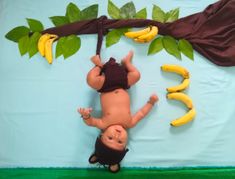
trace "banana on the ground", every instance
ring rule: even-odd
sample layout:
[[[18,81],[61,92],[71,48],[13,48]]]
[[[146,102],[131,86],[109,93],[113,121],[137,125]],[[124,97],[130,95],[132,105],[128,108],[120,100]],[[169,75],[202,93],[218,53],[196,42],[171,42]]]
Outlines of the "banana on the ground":
[[[168,87],[167,90],[169,93],[178,92],[185,90],[187,87],[188,89],[189,83],[190,85],[190,80],[186,78],[187,79],[183,79],[182,83],[176,86]]]
[[[173,126],[181,126],[193,120],[196,114],[195,108],[190,109],[184,116],[183,116],[172,121],[171,122],[170,124]]]
[[[52,45],[54,41],[56,38],[52,38],[48,40],[45,42],[45,57],[49,64],[52,64],[53,60]]]
[[[44,34],[39,38],[38,45],[38,50],[40,54],[44,57],[45,55],[45,45],[46,41],[52,38],[58,38],[58,36],[54,34],[50,34],[46,33]]]
[[[163,65],[162,64],[161,68],[163,71],[170,72],[174,72],[178,74],[182,75],[183,78],[189,78],[190,74],[189,74],[188,70],[183,67],[179,65],[167,64]]]
[[[130,31],[125,33],[125,36],[129,38],[135,38],[142,35],[147,33],[150,32],[150,27],[148,27],[146,28],[141,30],[135,31]]]
[[[183,93],[179,92],[174,92],[176,93],[169,93],[167,94],[167,98],[170,99],[178,100],[182,102],[190,109],[194,108],[193,107],[193,103],[191,98],[187,95]]]
[[[171,120],[171,125],[174,126],[180,126],[185,124],[191,121],[195,116],[196,115],[196,111],[193,105],[192,99],[189,96],[184,93],[180,92],[181,91],[182,91],[188,87],[190,82],[189,77],[190,77],[189,72],[183,67],[178,65],[164,64],[166,65],[162,65],[161,68],[163,71],[170,72],[174,72],[181,75],[184,78],[181,84],[172,87],[168,87],[167,90],[169,93],[167,94],[167,98],[170,99],[178,100],[184,103],[189,109],[189,111],[184,115],[183,116],[172,121]]]

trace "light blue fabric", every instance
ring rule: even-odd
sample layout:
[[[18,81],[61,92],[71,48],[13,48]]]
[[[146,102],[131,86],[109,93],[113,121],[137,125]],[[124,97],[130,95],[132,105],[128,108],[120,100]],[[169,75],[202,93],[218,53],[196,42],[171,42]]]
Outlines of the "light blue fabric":
[[[38,53],[30,60],[27,55],[21,57],[16,44],[5,39],[4,35],[13,28],[20,25],[27,25],[25,18],[34,18],[43,22],[45,29],[53,26],[48,17],[65,14],[66,5],[73,1],[82,9],[92,4],[99,3],[99,15],[107,15],[107,0],[103,1],[82,0],[76,1],[63,0],[59,1],[55,0],[22,0],[18,1],[10,0],[0,0],[0,7],[0,56],[0,167],[92,167],[87,160],[93,150],[93,146],[99,130],[86,126],[76,111],[77,107],[87,107],[92,106],[94,110],[94,115],[100,115],[99,94],[86,85],[86,74],[93,66],[89,58],[95,54],[97,35],[81,35],[82,44],[79,52],[66,60],[59,58],[50,66]],[[147,56],[148,45],[135,43],[129,39],[122,37],[119,43],[107,49],[104,44],[102,48],[102,59],[106,60],[111,56],[120,59],[126,55],[131,48],[135,52],[133,63],[141,72],[141,80],[129,90],[132,101],[131,108],[133,113],[141,107],[152,93],[157,93],[160,99],[155,109],[142,121],[134,128],[129,131],[130,139],[128,145],[129,151],[121,164],[126,167],[171,167],[194,166],[235,166],[235,145],[234,141],[235,135],[235,108],[234,92],[235,88],[235,67],[220,67],[213,64],[196,52],[194,63],[185,57],[180,61],[169,55],[164,50],[155,55]],[[195,120],[187,125],[176,128],[170,126],[170,121],[186,113],[186,107],[180,102],[166,100],[166,88],[180,83],[182,77],[169,73],[161,72],[160,65],[167,64],[180,64],[190,70],[191,78],[190,88],[186,92],[193,100],[197,113]],[[166,11],[180,7],[180,18],[201,11],[208,5],[217,0],[150,0],[140,1],[134,0],[137,10],[147,7],[148,17],[151,18],[152,4],[156,4]],[[112,0],[116,5],[120,7],[129,1],[123,0]]]

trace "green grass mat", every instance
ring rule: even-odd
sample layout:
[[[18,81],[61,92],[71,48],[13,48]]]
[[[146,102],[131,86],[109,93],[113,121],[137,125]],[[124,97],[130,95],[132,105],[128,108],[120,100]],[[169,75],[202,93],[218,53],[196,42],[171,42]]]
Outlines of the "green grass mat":
[[[149,179],[153,178],[176,179],[218,179],[235,179],[235,167],[226,167],[224,168],[194,168],[172,169],[136,169],[123,168],[119,173],[115,174],[110,173],[106,170],[101,168],[102,169],[81,169],[71,168],[73,169],[65,168],[22,168],[4,169],[0,169],[0,179],[9,179],[13,178],[22,179],[66,179],[85,178],[108,179],[112,178],[117,179]]]

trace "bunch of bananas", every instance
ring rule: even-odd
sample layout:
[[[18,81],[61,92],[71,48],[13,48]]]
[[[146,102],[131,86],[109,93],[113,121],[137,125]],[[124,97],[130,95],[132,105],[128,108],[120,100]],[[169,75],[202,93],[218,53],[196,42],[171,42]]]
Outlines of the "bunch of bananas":
[[[158,31],[158,27],[156,26],[150,26],[146,28],[138,31],[134,31],[126,32],[125,35],[126,37],[134,39],[135,42],[141,43],[145,43],[149,42],[155,38],[156,35],[157,37]]]
[[[54,41],[58,38],[58,36],[54,34],[50,34],[46,33],[44,34],[39,38],[38,45],[38,50],[41,55],[46,58],[47,62],[50,64],[52,64],[53,60],[52,46]]]
[[[169,72],[173,72],[179,74],[184,78],[182,83],[176,86],[171,87],[167,88],[168,93],[167,96],[168,99],[173,99],[178,100],[184,103],[188,108],[189,109],[187,113],[183,116],[172,121],[171,120],[171,125],[174,126],[180,126],[185,124],[191,121],[195,117],[196,113],[196,111],[193,105],[192,99],[189,96],[181,92],[184,90],[188,87],[190,82],[189,79],[189,73],[185,68],[178,65],[171,65],[167,64],[160,67],[164,71]]]

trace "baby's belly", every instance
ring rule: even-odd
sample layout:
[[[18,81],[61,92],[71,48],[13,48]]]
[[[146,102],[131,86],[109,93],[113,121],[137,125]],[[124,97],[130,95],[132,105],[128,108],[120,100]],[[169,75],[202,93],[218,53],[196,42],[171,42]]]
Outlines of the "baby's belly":
[[[102,108],[103,116],[106,120],[105,122],[110,125],[114,124],[118,124],[122,125],[126,127],[131,120],[130,104],[130,100],[129,95],[126,90],[121,89],[117,89],[111,92],[101,94],[101,104]]]
[[[130,100],[129,95],[126,90],[121,89],[117,89],[111,92],[101,94],[101,102],[102,110],[106,110],[112,108],[130,108]]]

